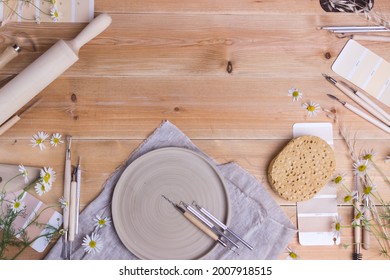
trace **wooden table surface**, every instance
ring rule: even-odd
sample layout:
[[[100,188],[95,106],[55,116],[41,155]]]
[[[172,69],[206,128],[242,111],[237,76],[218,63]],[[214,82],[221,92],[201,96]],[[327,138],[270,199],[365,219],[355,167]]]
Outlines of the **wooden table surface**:
[[[325,93],[332,93],[344,98],[343,94],[325,80],[321,74],[326,73],[338,77],[330,68],[347,40],[316,28],[325,25],[366,25],[367,21],[357,14],[327,13],[322,10],[318,0],[285,1],[281,0],[255,1],[215,0],[180,1],[166,0],[133,1],[119,0],[115,1],[95,0],[95,15],[105,12],[112,16],[113,22],[109,28],[82,48],[79,61],[40,93],[40,102],[24,115],[21,121],[0,137],[0,163],[53,167],[57,173],[57,179],[51,192],[40,199],[52,204],[64,193],[62,187],[65,152],[65,145],[41,151],[30,146],[31,136],[39,131],[73,136],[72,152],[75,165],[77,156],[81,156],[83,173],[81,199],[82,208],[98,196],[106,179],[151,132],[164,120],[169,120],[185,133],[206,153],[221,163],[234,161],[247,170],[266,186],[291,220],[296,225],[296,204],[279,198],[270,188],[266,176],[267,165],[292,137],[292,124],[300,122],[327,122],[331,121],[322,111],[317,117],[308,117],[300,104],[312,100],[327,108],[337,108],[344,124],[352,136],[356,133],[356,150],[373,149],[377,152],[376,162],[388,175],[390,171],[390,163],[384,163],[384,158],[390,154],[389,135],[355,115],[327,97]],[[60,39],[71,39],[81,31],[85,24],[55,23],[10,23],[1,29],[1,50],[8,46],[19,32],[26,32],[37,45],[37,52],[25,51],[0,71],[1,78],[18,73]],[[352,246],[300,246],[296,235],[290,244],[302,259],[351,259]],[[344,141],[334,125],[335,151],[338,171],[347,173],[347,185],[352,188],[352,163]],[[360,42],[390,62],[390,43],[367,42]],[[374,7],[385,16],[390,18],[390,1],[377,0]],[[363,251],[363,259],[381,259],[377,244],[373,240],[372,249]],[[378,190],[385,199],[390,201],[390,190],[375,172]],[[304,94],[302,101],[293,102],[287,94],[291,87],[299,88]],[[344,222],[352,220],[352,206],[340,205],[339,211]],[[21,259],[42,259],[48,251],[40,254],[28,249],[21,255]],[[350,245],[353,241],[352,229],[343,227],[342,244]],[[287,251],[279,257],[286,258]],[[382,107],[389,113],[389,107]]]

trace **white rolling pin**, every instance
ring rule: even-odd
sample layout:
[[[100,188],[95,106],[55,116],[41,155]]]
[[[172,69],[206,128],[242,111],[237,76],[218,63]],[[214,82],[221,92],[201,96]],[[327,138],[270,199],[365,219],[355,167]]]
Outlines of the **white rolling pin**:
[[[68,41],[60,40],[21,72],[0,90],[0,125],[11,117],[28,102],[45,88],[78,60],[79,49],[88,42],[105,30],[111,24],[112,18],[107,14],[101,14],[95,18],[72,40]]]

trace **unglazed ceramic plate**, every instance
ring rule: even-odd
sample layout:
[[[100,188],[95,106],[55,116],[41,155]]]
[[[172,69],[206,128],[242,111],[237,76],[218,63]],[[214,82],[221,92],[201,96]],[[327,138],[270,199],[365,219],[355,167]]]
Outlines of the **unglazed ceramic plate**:
[[[202,258],[215,247],[216,242],[201,231],[190,222],[167,201],[161,196],[164,195],[177,204],[181,201],[191,204],[194,200],[223,222],[228,223],[229,203],[223,180],[218,171],[209,161],[196,153],[187,149],[171,147],[155,150],[148,153],[135,160],[126,168],[115,187],[112,203],[112,213],[114,225],[118,235],[122,242],[133,254],[142,259],[176,259],[181,260]]]

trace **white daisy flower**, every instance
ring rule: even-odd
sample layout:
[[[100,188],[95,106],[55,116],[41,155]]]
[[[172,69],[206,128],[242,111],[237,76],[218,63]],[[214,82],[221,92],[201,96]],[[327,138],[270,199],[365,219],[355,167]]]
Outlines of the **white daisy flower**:
[[[50,136],[47,133],[43,132],[38,132],[37,134],[33,135],[31,140],[30,141],[32,142],[32,146],[35,147],[37,146],[41,149],[39,150],[44,150],[46,147],[44,143],[44,141]]]
[[[341,224],[341,218],[339,216],[335,216],[337,217],[334,217],[334,221],[331,225],[332,233],[333,231],[333,236],[335,240],[339,239],[339,238],[341,235],[341,231],[342,227]]]
[[[373,157],[376,156],[377,153],[372,149],[370,150],[366,150],[361,154],[361,158],[365,160],[373,160]]]
[[[54,147],[57,147],[57,145],[64,143],[62,139],[62,135],[60,133],[56,133],[54,134],[53,134],[50,140],[50,144]]]
[[[298,260],[299,258],[298,254],[296,252],[293,248],[289,247],[287,247],[288,255],[286,258],[288,260]]]
[[[102,217],[100,215],[96,215],[95,219],[94,217],[95,225],[94,223],[95,229],[97,229],[102,228],[106,226],[110,226],[111,220],[109,217],[100,218]]]
[[[353,201],[354,200],[358,198],[358,193],[355,189],[355,191],[353,191],[350,193],[344,196],[343,201],[346,203],[352,203]]]
[[[59,11],[56,5],[54,5],[50,10],[50,14],[53,21],[56,22],[60,21],[60,20],[62,17],[62,13],[60,12]]]
[[[317,115],[319,112],[321,108],[320,105],[312,101],[308,102],[310,103],[305,103],[301,106],[307,111],[308,116],[312,117]]]
[[[56,172],[52,169],[54,168],[48,167],[44,167],[40,172],[40,177],[41,177],[44,184],[51,185],[55,181],[56,177]]]
[[[98,253],[102,250],[103,246],[103,241],[99,235],[100,234],[94,233],[92,233],[92,236],[86,235],[83,239],[83,241],[82,246],[84,247],[84,251],[88,253],[89,254],[90,253],[95,254],[93,253]]]
[[[58,200],[60,204],[60,206],[63,210],[64,209],[69,207],[69,202],[67,200],[66,201],[64,197],[62,197]]]
[[[369,168],[370,167],[369,162],[368,160],[360,160],[360,159],[353,163],[353,169],[355,174],[361,176],[365,176],[367,173],[367,171]]]
[[[337,174],[331,179],[330,184],[335,187],[339,186],[344,184],[346,175],[345,173],[340,173],[338,174]]]
[[[10,206],[12,210],[14,213],[18,213],[24,210],[25,209],[25,205],[24,201],[23,201],[20,199],[14,199],[13,201],[12,199]]]
[[[40,196],[41,196],[45,193],[49,192],[51,189],[51,185],[43,183],[44,182],[41,181],[37,182],[37,183],[34,188],[35,188],[36,193]]]
[[[19,166],[19,170],[20,174],[24,177],[24,180],[27,185],[28,182],[28,172],[24,166],[22,165],[24,164],[20,164]]]
[[[288,90],[288,96],[292,97],[293,102],[294,101],[297,101],[302,98],[303,95],[301,91],[300,93],[300,90],[295,88],[292,88]]]
[[[363,201],[365,199],[369,199],[372,194],[372,192],[376,191],[376,186],[374,185],[366,185],[364,186],[363,187],[362,197]]]

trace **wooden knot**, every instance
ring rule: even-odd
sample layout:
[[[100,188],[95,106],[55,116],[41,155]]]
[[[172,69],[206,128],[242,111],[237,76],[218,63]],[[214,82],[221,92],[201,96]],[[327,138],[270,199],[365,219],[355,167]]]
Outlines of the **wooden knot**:
[[[75,103],[76,101],[77,103],[77,98],[76,94],[73,93],[71,96],[71,101]]]
[[[330,53],[331,52],[326,52],[324,55],[326,59],[330,59],[332,57]]]
[[[233,70],[233,66],[231,62],[232,61],[228,61],[227,65],[226,70],[229,74],[231,74]]]

